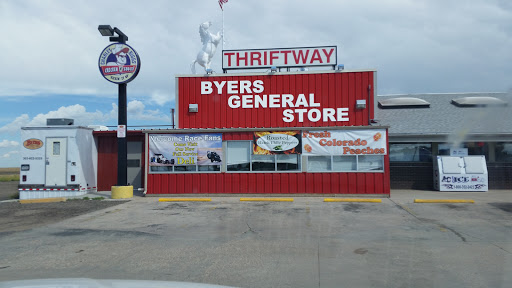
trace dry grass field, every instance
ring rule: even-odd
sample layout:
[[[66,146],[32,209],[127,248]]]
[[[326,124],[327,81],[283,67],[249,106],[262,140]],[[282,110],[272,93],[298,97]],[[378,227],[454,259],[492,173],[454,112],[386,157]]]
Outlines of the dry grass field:
[[[20,169],[21,168],[0,168],[0,175],[19,175]]]
[[[0,182],[6,182],[15,181],[19,181],[19,173],[20,169],[18,168],[0,168]]]

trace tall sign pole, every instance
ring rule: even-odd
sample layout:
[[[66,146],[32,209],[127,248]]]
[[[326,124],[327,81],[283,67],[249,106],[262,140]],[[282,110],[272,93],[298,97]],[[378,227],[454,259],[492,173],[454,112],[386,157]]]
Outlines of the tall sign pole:
[[[117,181],[117,186],[127,186],[127,118],[127,83],[133,80],[139,72],[140,68],[140,59],[138,54],[133,48],[126,44],[128,37],[117,28],[111,28],[110,25],[99,25],[98,29],[103,36],[110,36],[110,41],[115,42],[106,47],[100,55],[99,62],[99,68],[102,75],[106,80],[118,85],[118,127],[117,131],[118,147],[118,158]],[[115,32],[119,36],[113,37]]]
[[[118,139],[118,164],[117,175],[118,173],[117,182],[118,186],[127,186],[127,140],[126,136],[127,126],[127,84],[123,83],[118,85]]]

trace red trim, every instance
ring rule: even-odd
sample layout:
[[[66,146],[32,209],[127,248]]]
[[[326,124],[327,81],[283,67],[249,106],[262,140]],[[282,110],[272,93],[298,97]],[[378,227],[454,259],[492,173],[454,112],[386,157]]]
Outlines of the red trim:
[[[20,188],[17,190],[22,191],[79,191],[79,189],[48,189],[32,188],[27,189],[25,188]]]
[[[117,130],[118,129],[114,128],[116,130],[102,131],[93,131],[93,135],[104,134],[113,134],[117,135]],[[127,132],[131,137],[131,134],[138,134],[142,133],[142,130],[128,130]]]

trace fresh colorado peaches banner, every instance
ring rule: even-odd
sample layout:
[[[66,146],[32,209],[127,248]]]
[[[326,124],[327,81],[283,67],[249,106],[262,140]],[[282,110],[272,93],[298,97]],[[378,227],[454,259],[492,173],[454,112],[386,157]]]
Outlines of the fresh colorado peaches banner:
[[[345,130],[323,131],[302,131],[302,146],[303,144],[302,154],[307,155],[387,155],[387,150],[386,129],[369,129],[367,130]]]

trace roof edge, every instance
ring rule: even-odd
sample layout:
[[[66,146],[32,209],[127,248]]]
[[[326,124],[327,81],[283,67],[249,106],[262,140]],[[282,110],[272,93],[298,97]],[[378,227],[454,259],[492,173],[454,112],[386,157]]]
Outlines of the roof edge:
[[[208,78],[215,77],[221,77],[244,76],[255,76],[278,75],[283,75],[306,74],[323,74],[340,73],[363,72],[377,72],[377,69],[360,69],[346,70],[337,71],[339,70],[321,70],[301,71],[279,72],[258,72],[236,73],[226,73],[204,74],[175,74],[175,78],[180,78],[203,77]]]
[[[318,131],[331,130],[356,130],[379,129],[388,129],[390,126],[327,126],[325,127],[289,127],[259,128],[209,128],[187,129],[176,129],[146,130],[142,130],[142,133],[174,133],[178,134],[185,133],[211,133],[234,132],[247,132],[270,131],[277,131],[308,130],[314,130]]]

